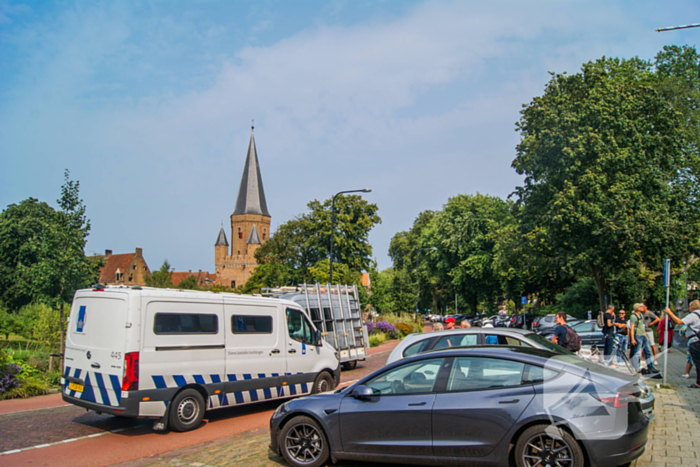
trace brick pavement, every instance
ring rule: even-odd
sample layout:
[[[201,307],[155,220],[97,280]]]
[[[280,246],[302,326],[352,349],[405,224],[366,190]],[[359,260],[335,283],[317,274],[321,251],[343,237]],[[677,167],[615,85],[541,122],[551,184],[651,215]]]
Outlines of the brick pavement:
[[[694,381],[695,370],[691,370],[691,380],[679,378],[685,367],[685,353],[675,349],[669,350],[668,381],[670,389],[660,388],[661,380],[652,379],[647,382],[656,396],[655,418],[650,427],[649,439],[645,453],[633,466],[638,467],[650,467],[700,466],[700,439],[695,439],[695,435],[700,432],[700,390],[687,389],[687,385]],[[178,467],[193,466],[200,467],[238,465],[266,467],[278,467],[287,465],[281,457],[268,451],[269,438],[268,430],[264,428],[169,452],[160,455],[120,464],[119,467]],[[343,467],[360,466],[371,467],[376,464],[358,463],[341,463]]]

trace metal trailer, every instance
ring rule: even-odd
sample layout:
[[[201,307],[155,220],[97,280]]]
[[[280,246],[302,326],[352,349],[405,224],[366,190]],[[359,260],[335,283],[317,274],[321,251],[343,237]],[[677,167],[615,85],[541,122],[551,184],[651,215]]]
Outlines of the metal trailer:
[[[365,360],[369,344],[367,329],[362,322],[362,315],[357,286],[321,284],[302,284],[296,287],[261,288],[262,295],[291,300],[303,307],[314,324],[321,332],[325,340],[338,351],[343,369],[354,369],[359,361]]]

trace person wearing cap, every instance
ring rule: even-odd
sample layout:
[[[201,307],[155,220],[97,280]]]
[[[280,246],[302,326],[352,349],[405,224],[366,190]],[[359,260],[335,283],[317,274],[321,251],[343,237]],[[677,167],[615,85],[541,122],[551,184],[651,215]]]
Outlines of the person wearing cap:
[[[454,329],[455,325],[455,320],[453,317],[449,317],[445,319],[445,329],[448,330]]]

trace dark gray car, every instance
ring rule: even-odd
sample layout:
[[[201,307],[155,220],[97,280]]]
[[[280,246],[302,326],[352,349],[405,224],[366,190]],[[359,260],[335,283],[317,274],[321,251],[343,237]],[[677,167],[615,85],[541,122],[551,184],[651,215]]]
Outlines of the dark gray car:
[[[491,346],[430,352],[396,362],[341,390],[288,401],[275,410],[270,422],[271,450],[281,453],[292,466],[319,467],[330,459],[430,465],[508,465],[510,446],[518,466],[582,467],[585,462],[601,467],[624,465],[643,454],[647,439],[649,419],[644,415],[641,399],[654,402],[642,380],[569,356],[532,348]]]

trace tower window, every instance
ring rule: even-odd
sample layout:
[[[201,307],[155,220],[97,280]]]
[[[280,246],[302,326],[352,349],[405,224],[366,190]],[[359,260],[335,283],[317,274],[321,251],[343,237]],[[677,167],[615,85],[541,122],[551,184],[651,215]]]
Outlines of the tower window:
[[[231,281],[231,288],[235,288],[236,286],[236,281],[234,280],[235,281]]]
[[[243,235],[240,226],[238,229],[238,238],[241,239],[243,238]]]
[[[262,238],[264,241],[266,237],[266,229],[263,229],[263,233]]]
[[[239,249],[238,252],[239,257],[241,253]]]

